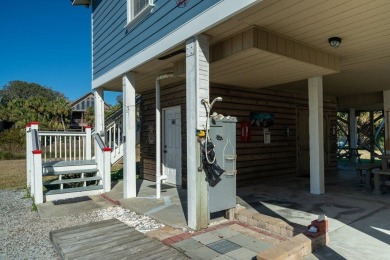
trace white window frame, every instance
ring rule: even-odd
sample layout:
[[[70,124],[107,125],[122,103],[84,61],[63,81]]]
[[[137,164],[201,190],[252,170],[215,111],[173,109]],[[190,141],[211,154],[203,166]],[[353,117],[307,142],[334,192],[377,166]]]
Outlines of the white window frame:
[[[131,27],[135,25],[144,18],[150,13],[154,5],[154,0],[148,0],[148,4],[137,14],[134,14],[133,11],[134,10],[133,6],[134,0],[127,0],[127,23],[125,27],[126,29],[130,29]]]

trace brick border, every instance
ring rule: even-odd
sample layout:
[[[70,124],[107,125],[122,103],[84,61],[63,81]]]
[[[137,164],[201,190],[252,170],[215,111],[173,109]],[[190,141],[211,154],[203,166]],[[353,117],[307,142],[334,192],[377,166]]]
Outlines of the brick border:
[[[294,236],[294,227],[293,227],[281,219],[268,216],[261,214],[257,212],[251,211],[242,207],[235,210],[235,218],[240,221],[250,226],[254,226],[264,230],[268,231],[272,234],[286,238],[290,238]]]
[[[114,199],[110,197],[105,193],[100,194],[101,196],[101,197],[115,205],[120,206],[120,202],[119,201]]]
[[[313,233],[306,231],[305,234],[299,234],[294,237],[294,227],[280,219],[264,215],[257,212],[248,210],[244,207],[240,206],[234,210],[234,217],[243,223],[238,223],[247,228],[265,230],[265,231],[254,230],[258,232],[273,236],[279,239],[281,237],[286,240],[258,254],[257,259],[265,260],[286,259],[299,259],[315,251],[329,243],[328,226],[328,220],[319,221],[314,219],[309,226],[308,224],[308,229],[313,226],[317,228],[317,232]]]

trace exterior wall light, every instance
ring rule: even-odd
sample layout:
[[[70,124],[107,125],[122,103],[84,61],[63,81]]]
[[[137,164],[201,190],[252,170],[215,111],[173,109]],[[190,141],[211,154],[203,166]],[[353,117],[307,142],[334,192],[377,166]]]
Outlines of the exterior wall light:
[[[341,44],[342,39],[339,37],[330,37],[328,40],[328,41],[330,45],[331,46],[335,48],[338,48]]]

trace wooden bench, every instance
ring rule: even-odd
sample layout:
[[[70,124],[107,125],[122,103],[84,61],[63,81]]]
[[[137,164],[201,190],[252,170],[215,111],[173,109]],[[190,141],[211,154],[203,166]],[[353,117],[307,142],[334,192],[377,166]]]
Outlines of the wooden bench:
[[[385,179],[386,177],[386,176],[390,176],[390,169],[383,169],[385,170],[378,169],[374,169],[372,172],[374,176],[374,193],[377,194],[382,194],[382,187],[385,186],[390,186],[390,181]],[[389,177],[387,177],[388,180]]]
[[[361,164],[355,167],[355,168],[357,176],[357,182],[359,186],[362,186],[371,191],[372,189],[372,184],[371,179],[372,175],[371,175],[373,170],[375,169],[379,169],[381,168],[381,164]]]

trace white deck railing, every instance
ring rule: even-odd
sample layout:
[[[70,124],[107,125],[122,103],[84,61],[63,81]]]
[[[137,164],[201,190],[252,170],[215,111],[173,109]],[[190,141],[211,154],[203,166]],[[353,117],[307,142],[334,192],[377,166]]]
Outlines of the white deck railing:
[[[92,158],[91,135],[91,128],[87,127],[84,132],[58,131],[39,131],[39,139],[42,149],[44,162],[51,161],[62,161],[85,160],[89,160]]]
[[[108,147],[112,149],[111,156],[111,163],[113,164],[123,157],[123,139],[122,137],[123,121],[121,116],[107,125],[106,126],[105,138],[106,144]]]

